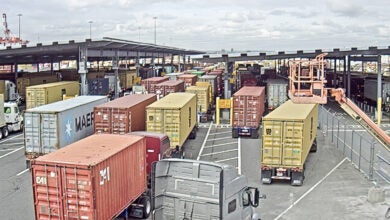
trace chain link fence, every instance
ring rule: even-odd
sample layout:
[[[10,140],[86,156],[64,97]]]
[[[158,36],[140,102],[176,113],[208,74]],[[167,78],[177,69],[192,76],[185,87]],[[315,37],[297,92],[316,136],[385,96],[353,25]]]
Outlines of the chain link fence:
[[[382,186],[390,186],[390,152],[361,126],[357,123],[348,118],[350,116],[327,109],[325,106],[320,106],[319,111],[319,125],[322,132],[340,152],[350,160],[352,164],[366,176],[369,180],[373,181]]]

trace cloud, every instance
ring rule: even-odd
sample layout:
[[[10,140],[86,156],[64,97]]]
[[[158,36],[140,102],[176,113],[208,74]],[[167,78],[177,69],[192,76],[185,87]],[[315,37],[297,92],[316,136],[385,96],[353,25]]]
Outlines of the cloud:
[[[353,0],[341,0],[343,1],[337,0],[327,0],[326,3],[327,8],[332,12],[338,15],[348,17],[358,17],[365,13],[365,10],[362,8],[364,7],[359,6],[358,3]]]

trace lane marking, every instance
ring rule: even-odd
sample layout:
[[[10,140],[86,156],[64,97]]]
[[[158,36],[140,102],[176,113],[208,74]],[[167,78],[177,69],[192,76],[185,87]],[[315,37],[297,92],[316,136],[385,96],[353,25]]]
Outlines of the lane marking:
[[[222,134],[231,133],[231,131],[225,131],[227,132],[223,132],[211,133],[211,135],[215,135]]]
[[[210,125],[207,133],[201,147],[200,151],[198,155],[197,160],[200,160],[200,155],[201,155],[203,151],[207,140],[211,130],[212,124],[212,122],[210,122]]]
[[[227,145],[232,144],[236,144],[239,142],[229,142],[227,143],[220,144],[205,146],[204,148],[206,149],[214,147],[218,147]]]
[[[1,159],[9,155],[22,149],[24,149],[24,145],[23,147],[18,148],[4,155],[0,156],[0,160]]]
[[[307,191],[298,199],[291,204],[287,209],[277,216],[274,220],[278,220],[279,219],[291,209],[296,205],[305,197],[312,191],[320,184],[331,174],[348,159],[346,158],[345,158],[330,171],[319,181],[314,185]]]
[[[16,135],[12,137],[4,139],[3,141],[0,141],[0,144],[9,140],[11,140],[23,135],[23,132],[22,134]]]
[[[17,176],[19,176],[28,171],[30,169],[27,169],[17,174]]]
[[[15,142],[13,143],[2,143],[1,146],[9,146],[12,145],[10,146],[18,145],[22,145],[20,144],[24,145],[24,142]]]
[[[227,153],[231,152],[238,151],[237,149],[230,149],[232,150],[220,151],[211,153],[200,155],[203,156],[207,156],[219,154]]]
[[[219,163],[224,162],[232,160],[238,159],[238,157],[232,157],[234,158],[230,158],[216,161],[214,162]]]
[[[241,175],[241,139],[242,138],[238,137],[238,174]]]
[[[230,135],[229,137],[225,137],[212,139],[208,139],[207,141],[213,141],[218,140],[231,139]]]

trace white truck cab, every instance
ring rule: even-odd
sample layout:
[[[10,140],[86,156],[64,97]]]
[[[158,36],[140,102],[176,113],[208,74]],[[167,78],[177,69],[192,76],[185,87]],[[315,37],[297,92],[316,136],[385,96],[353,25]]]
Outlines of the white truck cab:
[[[4,103],[3,98],[3,94],[0,94],[0,139],[7,137],[9,134],[9,132],[22,131],[23,129],[23,117],[20,112],[19,109],[18,104],[15,102],[8,102]]]

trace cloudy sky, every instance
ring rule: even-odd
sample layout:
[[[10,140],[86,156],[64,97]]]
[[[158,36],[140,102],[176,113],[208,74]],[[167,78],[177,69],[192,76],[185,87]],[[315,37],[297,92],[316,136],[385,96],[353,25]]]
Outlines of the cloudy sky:
[[[307,0],[148,0],[44,0],[2,0],[1,6],[2,12],[7,14],[8,25],[14,36],[18,36],[18,14],[21,14],[21,38],[29,40],[33,46],[38,42],[48,44],[54,41],[65,42],[71,40],[82,41],[89,37],[91,20],[91,34],[93,40],[109,37],[152,43],[154,42],[154,21],[153,17],[157,17],[157,44],[176,47],[209,51],[225,49],[267,51],[286,51],[323,49],[377,46],[390,46],[390,2],[386,0],[323,0],[319,1]]]

